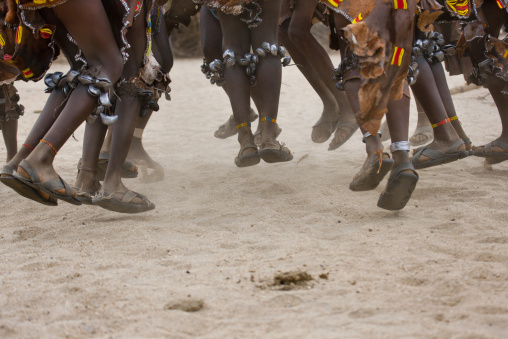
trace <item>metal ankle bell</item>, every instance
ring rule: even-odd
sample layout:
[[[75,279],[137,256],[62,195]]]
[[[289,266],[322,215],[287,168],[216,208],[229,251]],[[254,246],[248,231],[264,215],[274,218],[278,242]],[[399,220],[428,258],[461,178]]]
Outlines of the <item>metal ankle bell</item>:
[[[289,56],[285,56],[282,61],[282,64],[284,67],[289,65],[291,62],[291,57]]]
[[[88,88],[88,93],[92,95],[93,96],[97,97],[101,95],[101,90],[96,87],[92,85],[89,85]]]
[[[105,92],[103,94],[102,92],[99,98],[99,103],[103,106],[107,108],[110,108],[112,105],[112,103],[109,96],[109,93]]]
[[[103,113],[100,113],[100,116],[103,124],[107,126],[113,125],[118,120],[118,116],[117,115],[113,116],[110,116]]]
[[[112,85],[111,81],[107,78],[97,78],[96,80],[95,78],[95,83],[94,85],[99,88],[107,88],[111,86]]]
[[[95,80],[92,76],[88,75],[87,75],[82,74],[78,76],[78,80],[81,84],[86,85],[94,84]]]
[[[264,42],[261,44],[261,48],[267,53],[271,53],[271,47],[269,43],[268,42]]]
[[[260,57],[265,57],[266,55],[266,51],[262,48],[257,48],[255,51],[256,54]]]

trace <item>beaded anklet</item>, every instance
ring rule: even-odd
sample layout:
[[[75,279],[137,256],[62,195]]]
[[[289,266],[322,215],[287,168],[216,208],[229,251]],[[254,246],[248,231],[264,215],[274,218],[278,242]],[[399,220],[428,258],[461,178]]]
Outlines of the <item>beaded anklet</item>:
[[[266,121],[270,122],[277,123],[276,119],[268,117],[263,117],[261,120],[261,122],[265,122]]]
[[[440,126],[444,125],[450,122],[451,120],[452,119],[448,118],[444,120],[435,124],[430,125],[433,127],[431,128],[436,128]]]
[[[250,122],[246,123],[248,122],[243,122],[245,123],[242,123],[236,126],[237,131],[238,130],[244,127],[251,127],[251,123]]]
[[[40,140],[40,141],[45,143],[51,147],[55,154],[55,156],[58,152],[57,151],[52,144],[51,144],[45,140],[43,139]]]

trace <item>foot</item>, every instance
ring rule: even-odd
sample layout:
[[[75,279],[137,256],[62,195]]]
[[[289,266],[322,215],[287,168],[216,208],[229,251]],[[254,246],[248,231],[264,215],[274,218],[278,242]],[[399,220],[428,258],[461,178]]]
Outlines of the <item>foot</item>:
[[[145,149],[142,143],[142,139],[138,138],[133,138],[127,159],[128,158],[132,164],[133,162],[140,169],[142,174],[141,179],[142,183],[153,183],[161,181],[164,179],[164,169],[159,163],[152,159]]]
[[[338,127],[340,115],[338,113],[338,109],[334,110],[325,110],[320,118],[313,127],[311,137],[312,141],[316,143],[323,143],[327,141]]]
[[[233,115],[231,115],[227,121],[223,124],[218,127],[214,134],[215,137],[221,139],[225,139],[235,135],[239,132],[238,131],[236,127],[237,125],[235,119]],[[258,117],[258,116],[255,111],[251,108],[250,111],[250,122],[251,122],[255,121]]]
[[[433,140],[434,136],[433,130],[431,126],[417,126],[417,127],[413,133],[413,135],[409,140],[412,146],[417,146],[424,145],[429,143]]]
[[[24,181],[20,180],[15,177],[16,172],[15,172],[14,168],[7,165],[5,165],[0,173],[0,181],[8,187],[12,189],[17,193],[22,196],[47,206],[58,206],[57,200],[40,191],[40,190],[33,187]]]
[[[292,160],[293,156],[291,152],[285,145],[278,142],[272,143],[263,142],[260,147],[259,151],[259,155],[264,162],[269,163],[287,162]]]
[[[457,139],[452,144],[448,143],[440,143],[435,140],[429,145],[418,148],[411,159],[414,168],[419,169],[431,167],[448,163],[465,158],[465,157],[469,156],[469,150],[468,152],[462,139]]]
[[[155,209],[155,205],[148,200],[144,195],[133,191],[127,190],[124,186],[121,191],[113,191],[113,193],[108,193],[108,191],[103,190],[96,194],[92,199],[93,205],[96,205],[105,209],[120,213],[132,214],[146,212]]]
[[[388,172],[392,169],[394,162],[390,157],[388,153],[384,153],[380,150],[375,154],[368,157],[360,170],[354,177],[349,186],[350,190],[355,191],[366,191],[375,189],[383,179]]]
[[[384,191],[380,196],[377,205],[379,207],[388,210],[402,210],[410,199],[413,192],[419,179],[419,177],[412,164],[408,161],[399,163],[395,166],[391,173]]]
[[[286,162],[292,160],[293,156],[290,150],[284,144],[277,141],[278,125],[272,122],[266,121],[264,122],[260,122],[261,127],[261,131],[260,135],[261,143],[259,149],[259,155],[261,159],[268,163]]]
[[[473,147],[473,151],[475,156],[491,159],[490,162],[493,163],[498,163],[502,161],[508,160],[508,141],[504,138],[499,138],[483,146]]]
[[[78,173],[77,178],[73,186],[77,193],[77,197],[83,204],[92,205],[92,197],[101,189],[101,185],[97,178],[97,171],[87,169],[83,168],[78,165]]]
[[[237,167],[249,167],[258,164],[260,161],[260,157],[258,152],[258,148],[254,142],[254,137],[249,127],[245,127],[239,130],[238,140],[240,144],[240,150],[234,161]]]
[[[19,165],[15,177],[23,181],[39,191],[44,198],[45,199],[53,198],[62,200],[75,205],[81,205],[81,201],[77,197],[77,192],[58,175],[51,165],[41,166],[32,166],[27,160],[23,160]]]
[[[261,144],[261,124],[258,124],[258,126],[256,131],[254,134],[254,143],[259,147]],[[281,134],[282,130],[278,124],[276,124],[276,138]]]
[[[339,122],[334,137],[331,142],[328,149],[330,151],[336,150],[349,140],[353,134],[357,131],[359,127],[356,122]]]
[[[109,162],[109,153],[101,152],[99,156],[98,167],[98,173],[97,177],[99,181],[103,181],[105,177],[106,172]],[[136,178],[138,174],[138,170],[137,166],[130,161],[126,160],[123,165],[121,174],[122,178]]]

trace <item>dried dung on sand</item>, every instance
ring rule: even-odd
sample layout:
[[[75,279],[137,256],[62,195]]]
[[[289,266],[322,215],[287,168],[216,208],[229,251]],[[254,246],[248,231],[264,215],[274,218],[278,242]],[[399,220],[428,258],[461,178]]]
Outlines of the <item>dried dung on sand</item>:
[[[309,286],[309,283],[314,280],[312,276],[306,272],[296,271],[287,272],[281,273],[275,275],[273,283],[271,287],[282,290],[287,290],[300,289]]]
[[[204,300],[183,299],[172,302],[169,303],[164,306],[164,309],[169,310],[178,310],[186,312],[196,312],[201,310],[204,306]]]

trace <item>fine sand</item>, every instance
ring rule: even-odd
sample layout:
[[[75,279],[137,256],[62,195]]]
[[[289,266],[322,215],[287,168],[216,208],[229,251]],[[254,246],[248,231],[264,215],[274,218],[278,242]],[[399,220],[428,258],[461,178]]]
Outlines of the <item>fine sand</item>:
[[[149,153],[164,166],[166,177],[161,183],[143,184],[141,178],[124,181],[131,189],[144,193],[156,204],[156,210],[142,215],[124,215],[89,206],[75,207],[62,201],[56,209],[38,205],[0,184],[0,338],[345,338],[508,338],[508,228],[507,191],[508,162],[485,170],[482,159],[474,156],[452,164],[419,171],[420,181],[406,209],[394,213],[376,208],[376,202],[386,182],[372,192],[351,193],[347,186],[366,156],[359,132],[339,150],[328,153],[326,144],[313,144],[310,139],[311,127],[321,114],[320,100],[295,66],[284,69],[279,121],[283,131],[280,138],[295,154],[293,162],[239,169],[232,162],[239,148],[235,138],[220,140],[213,137],[214,129],[230,115],[229,101],[221,89],[209,85],[200,72],[200,59],[177,60],[172,75],[172,102],[163,102],[146,129],[144,141]],[[477,146],[490,141],[501,133],[500,120],[488,91],[479,89],[453,96],[464,127]],[[23,141],[47,98],[42,83],[17,83],[26,112],[20,121],[19,144]],[[54,165],[62,177],[73,183],[82,147],[83,126],[58,154]],[[274,276],[287,272],[300,272],[292,284],[280,285],[290,279]],[[464,86],[462,77],[450,79],[450,87]],[[5,148],[0,141],[0,157],[5,158]],[[412,109],[411,133],[416,115]],[[65,71],[64,65],[55,65],[55,69]]]

